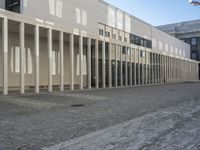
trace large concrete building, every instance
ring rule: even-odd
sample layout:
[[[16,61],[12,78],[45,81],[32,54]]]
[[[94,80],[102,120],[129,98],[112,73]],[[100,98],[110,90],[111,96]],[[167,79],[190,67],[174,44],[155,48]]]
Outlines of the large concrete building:
[[[3,94],[7,95],[10,90],[17,89],[23,94],[27,90],[32,90],[39,94],[41,89],[47,88],[49,92],[58,89],[61,91],[69,89],[99,88],[153,84],[175,83],[194,80],[198,80],[198,62],[190,59],[190,46],[174,37],[169,35],[121,10],[101,0],[41,0],[0,0],[0,12],[1,24],[0,29],[1,38],[1,58],[0,69],[3,70],[0,75],[0,83]]]
[[[193,21],[189,21],[177,23],[160,26],[156,27],[159,29],[181,40],[189,44],[191,49],[190,54],[191,59],[198,61],[200,61],[200,20],[191,20]],[[199,73],[199,80],[200,78],[200,71]],[[199,67],[200,69],[200,64]]]

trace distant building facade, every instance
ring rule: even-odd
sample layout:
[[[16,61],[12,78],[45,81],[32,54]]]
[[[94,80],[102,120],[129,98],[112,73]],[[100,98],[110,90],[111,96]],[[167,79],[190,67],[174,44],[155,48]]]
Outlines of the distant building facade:
[[[190,55],[191,59],[198,61],[200,61],[200,20],[194,20],[192,21],[182,22],[178,23],[170,24],[157,27],[159,29],[181,40],[187,43],[191,46],[191,53]],[[200,73],[199,76],[200,78]]]

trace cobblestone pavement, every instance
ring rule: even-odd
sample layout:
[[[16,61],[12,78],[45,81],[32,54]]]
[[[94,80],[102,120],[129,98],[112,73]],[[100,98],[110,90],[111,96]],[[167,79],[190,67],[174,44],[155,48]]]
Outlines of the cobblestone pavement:
[[[7,97],[0,96],[0,150],[35,150],[42,149],[46,150],[67,149],[112,149],[161,150],[177,150],[181,149],[190,150],[200,150],[200,144],[200,83],[187,83],[183,84],[151,86],[95,90],[87,91],[63,92],[65,93],[55,92],[51,94],[45,93],[38,95],[32,95],[30,94],[22,96],[18,95],[7,96]],[[74,105],[83,107],[72,107]]]

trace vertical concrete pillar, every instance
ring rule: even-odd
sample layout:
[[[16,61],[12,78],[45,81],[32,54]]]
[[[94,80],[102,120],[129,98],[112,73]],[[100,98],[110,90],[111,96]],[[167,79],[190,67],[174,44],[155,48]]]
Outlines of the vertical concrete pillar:
[[[176,76],[176,83],[178,83],[178,78],[179,80],[178,75],[178,59],[174,59],[176,60],[176,70],[175,68]]]
[[[173,72],[172,59],[170,56],[170,83],[174,83],[172,82],[173,80],[173,76],[172,78]]]
[[[151,83],[154,84],[154,54],[152,52],[151,63]]]
[[[163,55],[163,72],[164,70],[163,75],[164,73],[163,78],[163,83],[166,83],[166,57],[167,56]]]
[[[171,74],[172,76],[171,71],[171,57],[168,58],[169,64],[169,83],[171,83]]]
[[[148,73],[147,60],[148,56],[147,58],[147,51],[145,51],[145,84],[148,84],[147,77],[148,77]]]
[[[158,57],[159,57],[159,85],[161,83],[162,79],[162,59],[160,53]]]
[[[127,64],[128,60],[127,62],[128,57],[127,59],[128,52],[127,54],[128,48],[129,47],[125,47],[126,52],[125,53],[125,86],[128,86],[128,72],[127,74],[128,70],[127,72],[128,68]]]
[[[48,38],[48,52],[49,60],[48,58],[49,63],[49,67],[48,80],[48,91],[51,92],[52,92],[52,29],[48,29],[48,36],[47,34]]]
[[[19,34],[20,48],[20,93],[23,94],[24,94],[25,89],[24,85],[25,87],[25,82],[24,78],[25,74],[24,76],[25,70],[25,29],[24,25],[25,26],[23,22],[21,22],[19,26],[19,32],[20,36]]]
[[[162,75],[161,76],[162,70],[161,69],[162,63],[162,59],[160,54],[158,55],[159,61],[159,85],[161,83]]]
[[[162,82],[164,85],[164,81],[165,75],[164,77],[165,73],[165,67],[164,69],[165,64],[164,55],[161,56],[162,60]]]
[[[83,38],[80,34],[79,41],[79,89],[82,90],[83,88],[83,68],[82,64],[83,58]]]
[[[163,79],[163,69],[162,71],[163,67],[163,61],[161,53],[159,56],[160,56],[160,85],[162,83]]]
[[[142,85],[144,85],[144,58],[142,53],[142,60],[141,58],[142,62],[141,60],[142,69],[141,74],[142,72],[141,76],[142,80]],[[143,54],[143,51],[142,52]]]
[[[118,45],[116,43],[115,48],[115,85],[117,88],[118,84],[118,62],[117,64],[118,60],[117,62],[118,58],[118,52],[117,54],[118,49]]]
[[[35,93],[39,93],[39,27],[37,24],[34,28],[34,41],[35,55]]]
[[[166,64],[165,63],[166,66],[166,83],[168,83],[168,56],[165,57],[166,61],[165,60]]]
[[[96,83],[95,82],[96,88],[99,88],[99,49],[98,40],[96,40],[95,43],[95,73],[96,79],[95,81]]]
[[[133,56],[132,57],[133,52],[131,47],[130,49],[130,73],[129,77],[130,75],[130,80],[128,81],[130,81],[129,85],[132,86],[133,84],[133,77],[132,70],[133,72],[132,68]]]
[[[70,76],[70,90],[74,90],[74,36],[72,32],[70,35],[70,71],[71,69]]]
[[[88,72],[87,70],[88,74],[87,78],[88,84],[88,89],[91,89],[91,40],[89,37],[87,40],[87,64]]]
[[[136,49],[134,49],[134,85],[136,85],[137,84],[136,79],[136,74],[137,76],[136,71],[136,56],[137,58],[136,53]]]
[[[160,70],[159,65],[160,67],[160,63],[159,60],[160,62],[159,58],[159,54],[156,55],[157,57],[156,56],[157,60],[157,84],[159,84],[160,80]]]
[[[168,59],[169,63],[168,61],[169,65],[169,71],[168,69],[169,75],[169,83],[171,83],[171,58],[169,56]]]
[[[64,35],[62,31],[60,31],[59,34],[59,42],[60,56],[60,91],[64,91]]]
[[[156,77],[157,75],[156,82],[158,85],[159,81],[159,54],[156,54]]]
[[[140,85],[140,83],[141,77],[139,76],[141,76],[140,71],[140,50],[138,50],[138,82],[139,80],[138,85]]]
[[[108,55],[109,59],[108,57],[109,69],[109,86],[111,89],[112,85],[112,61],[111,63],[112,59],[112,43],[109,43],[109,50]]]
[[[121,68],[123,68],[122,55],[122,46],[120,45],[119,49],[120,47],[120,80],[121,88],[123,85],[123,69]]]
[[[8,20],[7,18],[3,18],[2,23],[2,41],[3,57],[3,76],[2,80],[4,81],[2,81],[3,85],[3,95],[8,95]]]
[[[102,85],[104,89],[106,86],[106,65],[105,67],[106,63],[105,52],[106,44],[104,40],[102,43]]]
[[[178,82],[181,82],[181,72],[180,73],[181,67],[180,60],[178,58]],[[185,74],[182,75],[183,77],[184,75]]]

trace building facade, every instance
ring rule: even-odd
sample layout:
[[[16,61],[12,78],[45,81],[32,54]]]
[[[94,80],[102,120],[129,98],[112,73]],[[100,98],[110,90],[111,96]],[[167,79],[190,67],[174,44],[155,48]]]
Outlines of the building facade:
[[[198,79],[198,62],[190,59],[190,46],[187,44],[171,36],[119,9],[101,0],[87,0],[87,2],[82,0],[44,0],[40,1],[32,0],[2,0],[0,3],[1,32],[1,49],[0,54],[2,62],[0,66],[2,72],[0,75],[0,84],[4,95],[7,95],[9,91],[18,89],[22,95],[27,90],[32,90],[36,93],[39,93],[41,89],[48,89],[49,92],[59,89],[61,91],[68,89],[72,90],[77,89],[105,88],[154,84],[175,83],[187,81],[194,81]]]
[[[190,55],[191,59],[198,61],[200,61],[200,20],[195,20],[191,21],[183,22],[172,24],[171,24],[160,26],[157,28],[181,40],[189,44],[191,49],[191,51]],[[199,74],[199,79],[200,77],[200,72]]]

